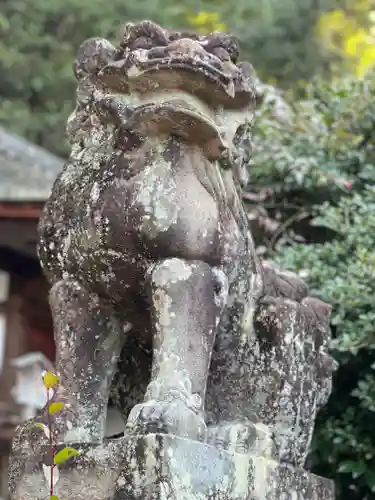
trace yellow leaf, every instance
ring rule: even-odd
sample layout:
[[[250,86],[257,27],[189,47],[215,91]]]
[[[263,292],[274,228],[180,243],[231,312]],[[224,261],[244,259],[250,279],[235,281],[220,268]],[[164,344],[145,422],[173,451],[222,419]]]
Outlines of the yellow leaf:
[[[65,406],[65,404],[61,402],[54,402],[49,405],[48,410],[51,415],[53,415],[61,411]]]
[[[50,500],[60,500],[58,496],[54,495],[52,495],[51,497],[50,495]]]
[[[227,30],[227,26],[226,25],[222,23],[217,23],[219,24],[215,24],[214,28],[216,29],[213,31],[221,32],[225,32]]]
[[[220,21],[220,14],[217,12],[211,12],[201,11],[195,14],[188,16],[188,22],[195,27],[195,28],[199,33],[204,34],[219,31],[226,31],[227,29],[226,25]]]
[[[196,19],[196,24],[199,25],[205,25],[210,19],[210,13],[202,11],[201,11],[197,14]]]
[[[54,458],[54,464],[57,465],[64,463],[72,457],[76,456],[80,454],[80,452],[74,448],[66,447],[57,453]]]
[[[374,66],[375,64],[375,46],[372,47],[368,46],[363,52],[357,66],[357,76],[360,78],[364,76],[368,70]]]
[[[45,374],[43,377],[43,382],[46,388],[49,389],[50,389],[56,386],[58,382],[58,378],[53,372],[49,371],[45,373]]]
[[[31,428],[38,428],[44,431],[44,429],[45,425],[42,423],[30,423],[29,426]]]
[[[341,9],[337,9],[321,15],[317,25],[319,37],[326,49],[342,56],[345,60],[344,65],[350,72],[356,74],[360,79],[375,64],[375,54],[374,36],[372,32],[375,26],[369,27],[361,26],[355,16],[357,15],[348,13]],[[353,3],[353,11],[357,12],[362,11],[371,12],[370,6],[371,0],[356,0]],[[371,21],[370,14],[368,19]]]

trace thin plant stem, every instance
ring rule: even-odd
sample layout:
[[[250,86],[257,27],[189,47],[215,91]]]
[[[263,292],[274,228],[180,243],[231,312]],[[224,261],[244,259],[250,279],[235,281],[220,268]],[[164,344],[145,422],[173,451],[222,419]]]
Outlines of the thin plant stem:
[[[51,461],[50,476],[50,497],[52,497],[54,493],[53,491],[54,463],[54,450],[53,435],[52,420],[52,416],[50,413],[50,405],[49,390],[47,387],[47,417],[49,432],[49,439],[50,457]]]

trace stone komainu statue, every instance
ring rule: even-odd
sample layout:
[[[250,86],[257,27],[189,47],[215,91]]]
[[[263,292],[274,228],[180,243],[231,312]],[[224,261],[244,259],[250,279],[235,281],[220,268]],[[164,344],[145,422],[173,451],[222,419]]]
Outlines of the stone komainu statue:
[[[118,48],[103,39],[90,39],[81,45],[73,69],[78,82],[76,109],[67,123],[72,152],[54,186],[39,223],[39,258],[51,286],[50,299],[55,331],[59,385],[53,400],[65,402],[65,410],[56,416],[53,433],[57,443],[73,443],[84,446],[103,446],[106,407],[110,396],[126,420],[125,440],[135,436],[166,435],[201,442],[236,454],[258,456],[299,467],[304,466],[317,410],[328,398],[334,365],[328,354],[330,307],[309,295],[305,284],[296,277],[257,260],[241,195],[241,186],[246,185],[251,146],[249,139],[256,98],[252,66],[239,61],[238,44],[228,35],[219,32],[205,37],[168,31],[150,22],[127,25]],[[28,474],[27,456],[47,445],[38,429],[22,426],[14,440],[11,490],[15,499],[31,489],[17,487]],[[35,420],[47,424],[48,418],[44,409]]]

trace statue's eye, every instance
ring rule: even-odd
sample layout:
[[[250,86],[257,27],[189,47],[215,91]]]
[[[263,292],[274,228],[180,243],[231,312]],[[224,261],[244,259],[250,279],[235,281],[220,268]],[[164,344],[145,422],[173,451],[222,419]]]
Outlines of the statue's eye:
[[[237,64],[239,56],[239,50],[237,45],[234,41],[230,41],[232,42],[227,46],[225,48],[231,60],[234,64]]]
[[[223,61],[229,61],[231,60],[230,56],[226,50],[224,48],[220,47],[216,47],[210,52],[214,55]]]
[[[235,39],[231,37],[224,33],[217,33],[207,37],[202,40],[205,49],[209,52],[215,55],[224,61],[230,61],[235,64],[237,64],[239,55],[239,48],[237,43]]]
[[[132,42],[129,46],[130,50],[145,49],[150,49],[155,46],[155,44],[152,39],[152,38],[145,36],[140,36]]]

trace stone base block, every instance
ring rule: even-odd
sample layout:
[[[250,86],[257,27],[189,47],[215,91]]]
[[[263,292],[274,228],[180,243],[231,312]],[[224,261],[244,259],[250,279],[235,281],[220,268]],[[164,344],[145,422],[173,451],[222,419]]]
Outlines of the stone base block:
[[[331,481],[313,475],[303,470],[297,470],[285,464],[280,464],[269,458],[225,451],[211,445],[167,435],[152,434],[145,436],[128,436],[108,442],[99,447],[74,446],[81,449],[81,455],[71,459],[59,467],[59,478],[53,492],[63,500],[334,500],[333,485]],[[37,457],[13,457],[11,461],[11,500],[47,500],[49,494],[48,485],[41,463],[37,461]],[[48,465],[48,450],[45,457],[40,457]]]
[[[276,449],[273,440],[273,435],[268,427],[260,423],[247,422],[231,423],[209,426],[207,436],[207,443],[219,448],[233,453],[248,454],[254,456],[260,456],[267,458],[276,459]]]

